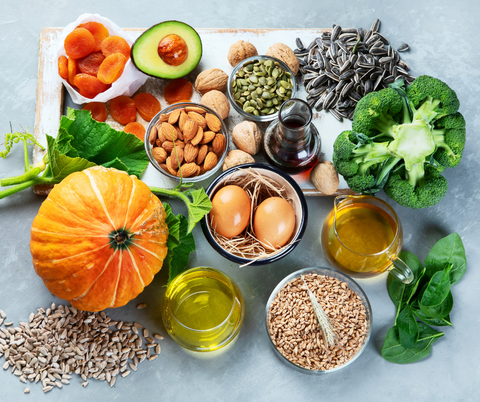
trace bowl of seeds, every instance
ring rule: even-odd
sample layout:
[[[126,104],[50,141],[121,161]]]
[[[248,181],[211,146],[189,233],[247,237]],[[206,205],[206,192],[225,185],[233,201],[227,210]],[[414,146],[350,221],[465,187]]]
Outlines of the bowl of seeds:
[[[289,275],[280,282],[269,297],[266,308],[266,325],[267,333],[274,349],[281,360],[298,371],[317,374],[323,374],[337,371],[349,365],[360,356],[368,342],[371,334],[372,311],[367,296],[358,284],[348,276],[331,268],[316,267],[302,269]]]
[[[245,119],[260,122],[266,122],[274,120],[277,117],[281,104],[288,99],[295,97],[297,85],[294,75],[289,67],[282,61],[273,57],[262,55],[257,55],[245,59],[235,67],[229,79],[227,92],[230,102],[235,110]]]

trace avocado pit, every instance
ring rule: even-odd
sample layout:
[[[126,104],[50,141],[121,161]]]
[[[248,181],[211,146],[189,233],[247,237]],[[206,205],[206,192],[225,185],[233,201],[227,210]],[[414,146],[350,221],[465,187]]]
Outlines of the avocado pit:
[[[171,34],[166,36],[159,42],[158,47],[158,53],[160,58],[167,64],[173,66],[178,66],[184,63],[188,56],[188,47],[186,42],[179,35]]]

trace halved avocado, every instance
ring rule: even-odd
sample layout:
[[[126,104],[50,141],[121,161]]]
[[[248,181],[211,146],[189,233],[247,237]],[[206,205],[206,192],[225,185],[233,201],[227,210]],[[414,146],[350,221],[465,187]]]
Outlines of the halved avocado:
[[[166,21],[153,26],[143,33],[135,42],[131,50],[131,58],[135,66],[141,71],[151,76],[169,79],[173,79],[182,77],[191,72],[198,64],[202,55],[202,45],[200,37],[196,31],[190,26],[182,22],[176,21]]]

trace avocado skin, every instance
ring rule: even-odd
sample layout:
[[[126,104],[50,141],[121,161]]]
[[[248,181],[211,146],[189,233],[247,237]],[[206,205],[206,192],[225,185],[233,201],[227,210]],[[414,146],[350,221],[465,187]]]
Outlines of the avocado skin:
[[[173,20],[168,20],[156,24],[149,28],[141,35],[135,41],[131,48],[131,59],[135,67],[143,73],[152,77],[157,78],[173,79],[182,77],[190,73],[200,62],[203,51],[203,45],[199,34],[194,28],[184,22]],[[159,42],[165,36],[169,34],[176,34],[182,37],[186,42],[190,53],[192,43],[190,42],[190,38],[185,38],[182,34],[184,30],[191,35],[196,42],[194,48],[196,47],[195,57],[191,60],[187,59],[182,65],[175,67],[166,65],[160,58],[157,51]],[[152,36],[159,32],[162,27],[174,25],[174,29],[166,31],[158,37],[158,41],[153,41],[152,47],[142,50],[150,53],[153,60],[159,62],[157,66],[155,62],[150,66],[142,66],[139,60],[135,58],[142,54],[141,46],[145,41],[145,37]],[[168,66],[166,71],[164,71],[165,66]],[[175,70],[169,72],[168,70]]]

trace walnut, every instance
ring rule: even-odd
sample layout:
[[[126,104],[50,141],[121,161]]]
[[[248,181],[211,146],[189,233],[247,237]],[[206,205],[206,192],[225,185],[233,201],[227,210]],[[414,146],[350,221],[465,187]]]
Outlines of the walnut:
[[[199,74],[195,82],[195,87],[202,95],[212,90],[217,90],[222,92],[226,91],[227,87],[228,79],[228,75],[222,70],[217,68],[213,68],[204,71]]]
[[[310,175],[310,180],[314,185],[316,189],[320,191],[326,195],[330,195],[334,194],[337,190],[339,185],[339,179],[338,174],[332,162],[328,161],[324,161],[316,165],[312,171]]]
[[[285,63],[292,71],[294,75],[297,75],[299,68],[299,63],[298,59],[292,49],[286,45],[282,43],[276,43],[267,50],[266,55],[279,59]]]
[[[258,55],[257,50],[254,45],[248,42],[241,40],[231,45],[227,56],[228,60],[232,67],[235,67],[238,63],[247,58],[253,56]]]
[[[228,153],[228,154],[225,159],[222,168],[223,172],[224,171],[232,167],[248,163],[254,163],[255,161],[253,157],[245,152],[241,150],[233,150]]]
[[[221,92],[217,90],[211,90],[202,96],[200,103],[212,109],[224,120],[228,116],[230,109],[230,104],[226,96]]]
[[[245,152],[251,155],[254,155],[258,153],[261,147],[262,138],[262,134],[257,124],[251,121],[243,121],[235,126],[232,132],[232,139],[236,147]]]

